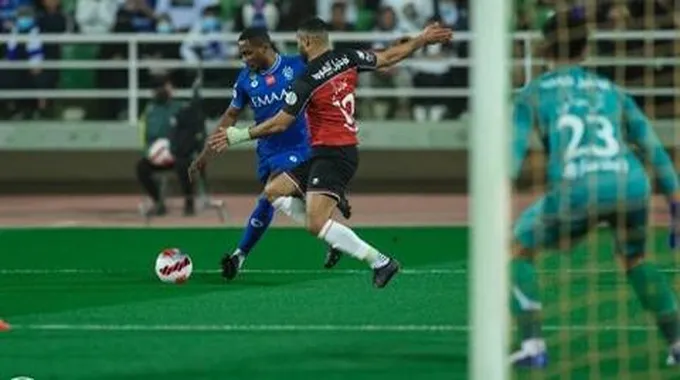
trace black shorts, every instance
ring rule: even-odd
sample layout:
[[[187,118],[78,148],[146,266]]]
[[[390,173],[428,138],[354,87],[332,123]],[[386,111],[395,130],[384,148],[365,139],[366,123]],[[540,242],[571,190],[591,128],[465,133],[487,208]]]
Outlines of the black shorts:
[[[334,198],[339,201],[344,200],[348,185],[355,173],[358,167],[358,151],[356,146],[345,146],[331,147],[313,147],[311,158],[296,168],[286,173],[296,184],[300,193],[304,194],[311,193],[321,193]]]

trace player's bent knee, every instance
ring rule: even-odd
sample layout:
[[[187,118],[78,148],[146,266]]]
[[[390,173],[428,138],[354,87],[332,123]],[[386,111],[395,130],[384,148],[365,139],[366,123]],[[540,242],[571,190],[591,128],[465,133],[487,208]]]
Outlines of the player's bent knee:
[[[276,199],[280,197],[292,195],[295,189],[293,185],[286,178],[280,175],[266,183],[264,187],[263,194],[269,201],[273,203]]]
[[[275,200],[283,195],[279,188],[276,184],[275,182],[270,182],[265,185],[263,192],[263,197],[267,199],[272,204]]]

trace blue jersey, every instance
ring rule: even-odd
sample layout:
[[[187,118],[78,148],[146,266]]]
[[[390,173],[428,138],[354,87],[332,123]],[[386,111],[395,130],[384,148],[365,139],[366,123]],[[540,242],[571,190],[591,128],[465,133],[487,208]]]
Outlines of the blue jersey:
[[[662,193],[669,194],[678,191],[679,187],[674,167],[648,120],[630,96],[613,83],[578,66],[567,66],[545,74],[528,84],[517,97],[514,108],[513,177],[518,177],[529,146],[531,132],[536,131],[546,151],[547,158],[546,173],[549,187],[553,189],[569,189],[570,199],[562,199],[559,203],[591,203],[605,204],[624,200],[645,199],[650,193],[649,177],[641,160],[648,162],[655,169]]]
[[[305,64],[300,56],[292,56],[278,55],[275,62],[268,70],[257,73],[248,68],[244,68],[240,73],[234,86],[231,107],[241,109],[247,105],[253,109],[256,123],[261,123],[276,115],[285,104],[285,97],[290,86],[296,77],[305,71]],[[287,130],[281,133],[268,136],[259,139],[257,145],[257,153],[260,159],[270,157],[290,150],[309,150],[308,132],[305,115],[301,113]]]

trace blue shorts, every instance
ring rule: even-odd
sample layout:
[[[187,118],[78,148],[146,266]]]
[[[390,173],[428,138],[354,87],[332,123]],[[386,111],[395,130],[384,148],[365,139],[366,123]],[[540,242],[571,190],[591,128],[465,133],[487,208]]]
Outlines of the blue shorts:
[[[524,248],[537,250],[542,248],[555,249],[572,247],[599,225],[604,224],[614,232],[617,253],[629,257],[638,256],[644,254],[646,246],[646,235],[648,224],[648,207],[646,202],[642,201],[623,202],[607,207],[586,207],[573,209],[572,212],[559,212],[550,196],[544,196],[537,201],[524,211],[515,223],[513,234],[516,241]]]
[[[270,177],[277,175],[283,172],[290,171],[308,159],[310,155],[309,149],[301,149],[297,148],[292,150],[283,152],[265,157],[258,158],[257,176],[259,181],[264,184],[268,181]]]

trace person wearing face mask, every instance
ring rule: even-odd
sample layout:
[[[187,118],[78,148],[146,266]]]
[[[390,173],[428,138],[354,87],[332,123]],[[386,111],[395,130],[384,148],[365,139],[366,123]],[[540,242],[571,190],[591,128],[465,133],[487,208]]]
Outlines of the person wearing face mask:
[[[154,98],[147,106],[139,121],[140,133],[143,137],[144,155],[138,162],[136,167],[137,177],[144,190],[153,202],[153,206],[145,212],[150,216],[160,216],[166,214],[167,210],[160,192],[159,186],[153,177],[154,172],[175,171],[185,199],[184,208],[184,216],[194,215],[194,192],[188,173],[189,166],[195,154],[202,149],[205,136],[205,121],[200,108],[200,98],[196,90],[193,101],[187,103],[173,99],[173,86],[170,78],[166,77],[157,80],[154,90]],[[172,159],[161,164],[149,156],[150,147],[159,139],[169,139]]]
[[[180,54],[183,60],[197,65],[200,61],[207,62],[221,62],[225,59],[236,54],[237,48],[234,44],[224,43],[222,36],[226,28],[219,16],[221,6],[208,6],[202,12],[202,16],[194,25],[191,31],[184,40],[180,48]],[[223,88],[230,85],[238,71],[230,69],[205,69],[204,76],[205,86],[211,88]],[[206,100],[206,112],[211,116],[216,116],[221,113],[223,106],[223,101],[216,99]]]
[[[196,22],[201,17],[203,10],[207,7],[215,6],[221,3],[217,0],[156,0],[155,11],[156,15],[164,14],[168,15],[175,30],[184,33],[190,30]]]
[[[35,89],[50,88],[50,83],[43,70],[38,67],[44,59],[44,46],[40,39],[40,29],[37,23],[33,7],[20,7],[17,11],[17,16],[14,21],[10,36],[5,41],[5,58],[10,61],[28,63],[29,69],[21,69],[3,70],[0,74],[0,88],[16,90],[21,89]],[[17,119],[34,118],[39,117],[46,108],[47,104],[44,99],[22,99],[3,103],[9,108],[10,116]],[[28,36],[29,40],[25,42],[19,42],[18,36]]]
[[[264,28],[268,30],[272,30],[276,29],[279,23],[279,10],[271,1],[263,0],[250,0],[244,4],[241,10],[241,15],[243,19],[243,27],[249,27]]]
[[[176,60],[180,58],[179,53],[179,44],[175,42],[164,42],[160,43],[147,44],[141,52],[141,58],[149,60]],[[175,84],[184,85],[179,75],[181,71],[174,69],[169,69],[162,67],[152,67],[143,70],[140,79],[143,86],[148,87],[154,81],[162,77],[170,76]],[[155,28],[157,34],[169,35],[176,32],[169,15],[163,14],[157,17]]]
[[[5,33],[10,32],[12,28],[17,15],[17,11],[20,7],[25,6],[33,6],[33,0],[0,0],[0,33]]]
[[[225,44],[220,41],[219,35],[223,30],[221,21],[219,15],[220,6],[209,6],[203,10],[201,18],[195,23],[187,37],[183,42],[179,52],[185,61],[196,63],[200,60],[208,61],[215,60],[220,60],[226,57],[227,50]]]

